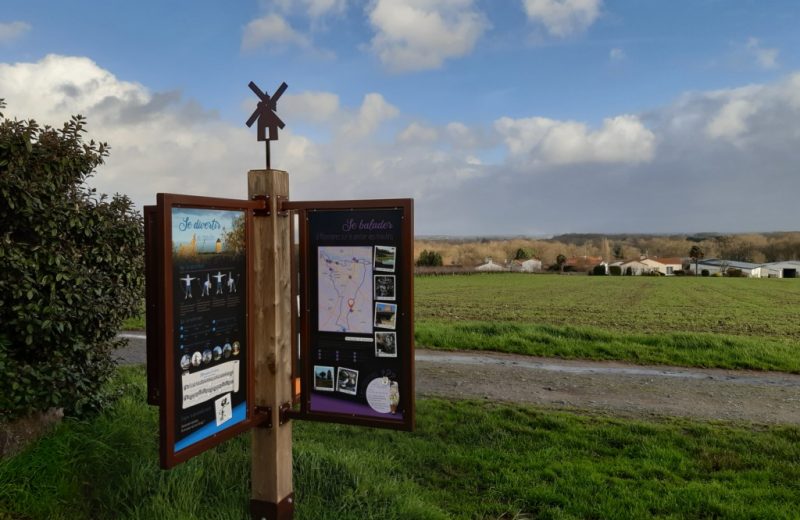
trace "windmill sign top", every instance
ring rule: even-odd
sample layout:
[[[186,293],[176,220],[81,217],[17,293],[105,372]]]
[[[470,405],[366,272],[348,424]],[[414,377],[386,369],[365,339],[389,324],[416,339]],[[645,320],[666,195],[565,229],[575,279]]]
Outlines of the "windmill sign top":
[[[253,123],[257,121],[257,141],[266,141],[266,147],[267,169],[270,169],[270,154],[269,141],[278,140],[278,129],[284,129],[285,123],[276,115],[277,105],[277,101],[289,86],[283,81],[272,96],[262,90],[252,81],[247,85],[260,99],[256,108],[246,123],[247,127],[252,127]],[[269,134],[267,135],[266,129],[269,129]]]

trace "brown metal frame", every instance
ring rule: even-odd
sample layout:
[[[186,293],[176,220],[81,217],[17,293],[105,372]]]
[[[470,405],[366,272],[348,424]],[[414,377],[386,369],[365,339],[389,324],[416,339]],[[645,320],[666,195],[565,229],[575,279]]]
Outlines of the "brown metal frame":
[[[280,209],[298,211],[300,215],[300,273],[301,317],[300,321],[301,341],[301,392],[300,409],[288,411],[286,415],[290,418],[410,431],[415,429],[415,397],[413,283],[413,199],[377,199],[371,200],[317,201],[284,201]],[[401,209],[403,213],[403,223],[400,242],[403,252],[403,265],[397,267],[405,282],[400,289],[405,303],[399,311],[404,317],[408,344],[407,353],[401,367],[401,377],[408,383],[408,387],[401,397],[404,413],[403,421],[364,417],[328,412],[313,412],[309,410],[310,384],[313,379],[313,364],[305,362],[310,359],[311,311],[309,298],[312,279],[312,275],[309,271],[309,238],[307,212],[317,210],[371,210]]]
[[[158,278],[163,268],[159,265],[160,254],[158,249],[163,242],[158,232],[157,217],[157,206],[144,206],[145,268],[145,279],[146,283],[145,292],[146,300],[145,313],[147,404],[152,405],[159,405],[159,390],[160,370],[159,359],[161,347],[160,343],[161,335],[159,331],[162,326],[161,320],[162,314],[160,306],[159,290],[160,286]]]
[[[265,421],[266,417],[256,412],[254,401],[254,353],[247,351],[246,382],[246,395],[247,407],[245,420],[212,436],[189,446],[177,453],[173,451],[175,443],[175,401],[176,383],[174,375],[174,356],[173,331],[174,323],[173,306],[174,288],[172,266],[172,233],[171,210],[175,207],[226,210],[240,210],[245,212],[245,237],[247,286],[246,317],[246,329],[247,347],[251,348],[253,336],[252,325],[249,317],[253,312],[252,280],[250,275],[253,269],[253,253],[251,249],[253,229],[253,211],[264,208],[264,201],[254,201],[158,193],[157,198],[157,231],[156,236],[159,240],[159,280],[162,290],[158,296],[162,319],[158,332],[158,344],[161,348],[158,357],[159,372],[160,454],[161,467],[167,469],[187,460]]]

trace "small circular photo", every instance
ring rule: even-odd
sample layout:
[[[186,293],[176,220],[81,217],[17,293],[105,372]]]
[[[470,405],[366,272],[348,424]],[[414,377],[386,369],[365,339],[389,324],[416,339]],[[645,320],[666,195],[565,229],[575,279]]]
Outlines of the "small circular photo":
[[[221,358],[222,354],[222,349],[220,346],[216,346],[213,350],[213,358],[214,360],[218,360]]]
[[[206,364],[210,363],[212,359],[212,353],[210,349],[205,349],[202,354],[202,361],[205,365]]]
[[[232,347],[232,352],[234,356],[239,355],[240,351],[240,344],[238,341],[234,341]]]
[[[180,361],[180,366],[182,370],[187,370],[190,368],[191,364],[191,359],[189,355],[187,354],[188,355],[183,355]]]
[[[232,349],[231,345],[232,344],[226,343],[223,348],[223,357],[227,359],[231,356]]]
[[[191,361],[192,366],[196,367],[200,365],[202,360],[202,354],[198,351],[196,351],[192,354]]]

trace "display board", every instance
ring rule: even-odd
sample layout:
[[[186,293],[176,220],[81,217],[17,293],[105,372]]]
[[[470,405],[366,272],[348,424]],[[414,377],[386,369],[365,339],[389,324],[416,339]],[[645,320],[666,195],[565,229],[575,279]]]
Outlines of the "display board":
[[[248,286],[251,267],[250,237],[251,233],[251,202],[245,201],[164,194],[158,194],[157,225],[162,252],[158,298],[163,325],[159,333],[159,382],[158,387],[161,433],[161,467],[171,467],[249,428],[253,419],[251,335],[248,320],[250,301]]]
[[[414,428],[413,328],[413,201],[409,199],[326,202],[304,202],[292,208],[300,207],[301,303],[301,336],[302,396],[299,418],[408,430]]]

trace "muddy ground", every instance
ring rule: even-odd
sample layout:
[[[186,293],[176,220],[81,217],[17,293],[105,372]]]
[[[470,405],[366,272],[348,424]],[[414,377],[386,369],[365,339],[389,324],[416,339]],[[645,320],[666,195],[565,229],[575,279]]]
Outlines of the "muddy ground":
[[[416,349],[416,375],[417,395],[421,397],[441,397],[532,404],[555,409],[589,410],[629,418],[647,418],[673,416],[710,420],[739,421],[774,424],[800,424],[800,376],[783,373],[632,365],[623,363],[566,360],[470,351],[450,352]],[[118,350],[117,355],[121,363],[144,363],[144,336],[138,333],[127,333],[128,347]]]

